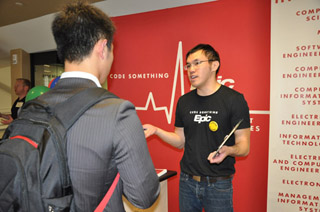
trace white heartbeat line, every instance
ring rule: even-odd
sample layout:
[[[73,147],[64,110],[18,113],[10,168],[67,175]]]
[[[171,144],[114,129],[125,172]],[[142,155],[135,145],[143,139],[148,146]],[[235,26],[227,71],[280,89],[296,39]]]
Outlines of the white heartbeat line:
[[[182,47],[182,43],[183,42],[179,41],[177,54],[176,65],[174,74],[174,78],[172,92],[171,96],[170,107],[168,111],[168,107],[165,106],[157,107],[152,92],[149,92],[149,94],[146,103],[144,107],[136,107],[136,110],[147,111],[149,107],[150,101],[152,104],[153,110],[156,111],[165,111],[166,116],[168,124],[171,124],[173,111],[173,107],[176,91],[177,82],[179,70],[180,68],[180,72],[181,92],[181,96],[184,95],[184,89],[183,68],[183,60]],[[258,114],[262,115],[265,114],[265,115],[269,114],[269,111],[251,110],[250,109],[250,114]]]
[[[139,110],[146,111],[148,108],[151,101],[154,111],[165,111],[166,117],[169,125],[171,123],[173,111],[173,106],[175,97],[177,82],[179,70],[180,69],[181,92],[181,96],[184,95],[184,88],[183,69],[183,60],[182,47],[182,43],[183,42],[179,41],[178,48],[176,63],[174,78],[172,91],[170,105],[169,112],[168,109],[166,106],[158,107],[156,106],[152,91],[151,93],[150,91],[148,97],[145,107],[136,107],[136,110]]]

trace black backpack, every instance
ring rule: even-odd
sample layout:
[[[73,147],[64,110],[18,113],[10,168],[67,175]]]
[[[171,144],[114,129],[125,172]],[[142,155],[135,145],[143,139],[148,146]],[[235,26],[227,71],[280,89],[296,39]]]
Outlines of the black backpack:
[[[68,130],[85,111],[98,102],[107,98],[117,98],[116,96],[102,88],[89,88],[81,91],[64,102],[60,103],[53,107],[37,99],[29,101],[23,106],[18,118],[8,126],[1,141],[0,148],[0,212],[23,211],[40,212],[44,211],[53,212],[71,211],[71,203],[73,196],[72,186],[67,163],[66,150],[66,134]]]

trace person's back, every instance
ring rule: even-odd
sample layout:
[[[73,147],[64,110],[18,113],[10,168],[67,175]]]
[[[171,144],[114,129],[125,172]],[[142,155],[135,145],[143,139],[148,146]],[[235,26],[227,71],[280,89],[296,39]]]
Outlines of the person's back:
[[[67,152],[69,169],[74,190],[74,203],[78,211],[92,211],[99,203],[108,190],[118,172],[120,173],[121,179],[107,207],[109,211],[124,211],[122,204],[122,192],[132,203],[141,208],[146,208],[150,206],[158,196],[158,178],[155,174],[139,119],[136,114],[134,106],[130,102],[119,99],[112,98],[103,101],[94,106],[83,114],[68,132]],[[97,86],[89,79],[61,78],[55,88],[39,97],[40,100],[44,100],[51,105],[64,101],[80,90],[89,87]]]
[[[122,200],[122,193],[134,205],[140,208],[147,208],[151,206],[159,194],[159,182],[147,146],[142,127],[134,107],[130,102],[116,98],[111,98],[97,104],[84,113],[68,132],[67,150],[68,162],[74,194],[73,211],[93,211],[101,201],[111,185],[117,173],[120,172],[120,179],[105,211],[124,211]],[[109,73],[113,59],[113,50],[112,41],[114,30],[113,24],[107,15],[90,5],[80,3],[66,7],[62,13],[58,14],[53,23],[52,28],[57,45],[58,54],[65,63],[65,71],[53,89],[38,98],[51,104],[56,104],[65,100],[79,91],[91,87],[100,87],[105,80]]]

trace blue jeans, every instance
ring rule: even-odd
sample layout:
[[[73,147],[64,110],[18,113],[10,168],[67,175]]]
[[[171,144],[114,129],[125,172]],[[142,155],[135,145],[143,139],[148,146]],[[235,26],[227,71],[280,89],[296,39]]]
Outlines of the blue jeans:
[[[233,195],[232,178],[224,180],[220,180],[214,183],[206,182],[198,182],[194,180],[188,175],[182,172],[181,172],[180,176],[179,193],[179,204],[180,212],[202,212],[203,207],[206,212],[233,212]]]

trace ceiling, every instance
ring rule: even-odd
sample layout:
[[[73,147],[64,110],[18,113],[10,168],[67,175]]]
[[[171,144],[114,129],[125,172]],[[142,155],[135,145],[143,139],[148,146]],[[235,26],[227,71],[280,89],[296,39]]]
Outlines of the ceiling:
[[[67,2],[72,2],[75,0],[0,0],[0,68],[10,66],[10,50],[15,49],[22,49],[29,53],[41,52],[55,49],[55,43],[51,31],[51,23],[55,13],[61,9]],[[216,0],[133,0],[86,0],[93,4],[112,17],[151,11],[201,3],[210,2]]]
[[[58,11],[67,3],[74,0],[0,0],[0,29],[1,29],[13,26],[18,23],[23,22],[27,24],[26,21],[44,16],[50,14],[52,14]],[[10,33],[15,30],[9,30],[9,36],[3,36],[4,32],[0,36],[0,68],[5,67],[10,65],[10,49],[24,48],[12,45],[12,44],[16,43],[16,36]],[[88,0],[88,2],[93,3],[98,2],[104,0]]]
[[[68,2],[72,2],[72,0],[0,0],[0,27],[8,25],[13,24],[42,16],[49,14],[54,13],[60,10],[62,6]],[[104,0],[89,0],[90,3],[98,2]]]

